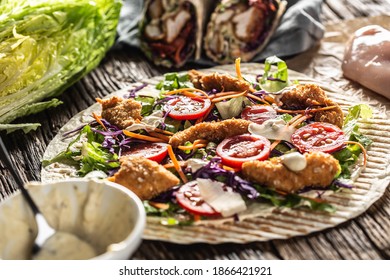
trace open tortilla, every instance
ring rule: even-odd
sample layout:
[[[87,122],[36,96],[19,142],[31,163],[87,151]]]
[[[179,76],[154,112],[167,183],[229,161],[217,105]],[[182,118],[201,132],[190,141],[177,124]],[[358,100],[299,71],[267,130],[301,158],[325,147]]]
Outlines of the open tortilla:
[[[390,181],[390,140],[387,136],[390,131],[390,122],[387,118],[384,109],[380,107],[375,107],[373,118],[360,122],[360,131],[371,138],[373,142],[368,151],[368,160],[366,168],[362,171],[354,183],[355,188],[341,192],[329,194],[327,201],[336,207],[337,211],[332,214],[304,209],[277,208],[263,204],[254,204],[249,206],[247,211],[241,214],[238,222],[228,219],[198,222],[190,226],[165,226],[161,224],[161,218],[148,217],[147,224],[143,238],[151,240],[160,240],[183,244],[188,244],[202,242],[213,244],[229,242],[242,243],[275,239],[285,239],[295,236],[304,235],[335,226],[357,216],[362,213],[372,204],[383,195]],[[63,134],[75,128],[92,120],[91,112],[100,112],[100,105],[96,104],[73,117],[59,132],[46,149],[43,159],[50,159],[66,148],[71,139],[63,140]],[[324,89],[330,98],[339,103],[345,114],[349,106],[364,102],[346,95],[342,90],[329,87],[302,74],[289,70],[289,77],[293,80],[297,79],[302,83],[317,83]],[[68,166],[57,165],[42,169],[42,181],[48,181],[77,176],[75,170]],[[264,65],[251,63],[241,65],[242,75],[254,77],[263,70]],[[154,87],[163,77],[156,77],[143,81],[149,85],[141,91],[159,94]],[[234,68],[231,64],[201,71],[210,72],[228,73],[234,76]],[[131,89],[141,84],[135,84],[129,88],[113,93],[113,95],[124,95]]]

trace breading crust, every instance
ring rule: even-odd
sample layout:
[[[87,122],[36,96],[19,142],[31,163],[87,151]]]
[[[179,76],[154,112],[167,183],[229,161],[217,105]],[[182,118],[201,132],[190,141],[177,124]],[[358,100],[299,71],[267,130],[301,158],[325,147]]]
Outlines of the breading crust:
[[[332,155],[321,152],[312,152],[305,154],[307,165],[302,171],[296,172],[291,171],[283,165],[280,157],[271,158],[270,160],[262,161],[255,161],[245,162],[242,167],[242,172],[245,178],[258,183],[267,187],[282,191],[289,193],[293,193],[307,187],[325,187],[329,186],[339,170],[339,163]]]
[[[217,92],[221,92],[236,91],[240,92],[245,91],[250,89],[250,84],[244,80],[240,80],[236,78],[226,74],[220,74],[216,73],[208,74],[203,73],[196,70],[190,70],[189,75],[190,79],[196,88],[206,91],[217,90]]]
[[[343,123],[343,113],[340,106],[332,100],[327,97],[325,92],[317,85],[313,84],[307,84],[303,85],[297,85],[284,91],[282,96],[280,100],[282,103],[282,109],[291,109],[295,110],[302,109],[332,106],[336,106],[336,108],[329,110],[317,112],[314,115],[314,120],[320,122],[325,122],[333,124],[341,128]]]
[[[141,200],[148,200],[169,189],[180,183],[180,180],[172,173],[156,162],[151,160],[139,157],[124,156],[120,158],[121,168],[111,177],[112,181],[122,185],[134,192]]]
[[[118,126],[121,130],[133,124],[137,120],[141,120],[142,118],[141,113],[142,107],[141,103],[132,99],[124,99],[118,96],[114,96],[107,99],[98,99],[98,101],[102,106],[102,114],[101,112],[102,117],[112,124]]]
[[[240,119],[230,119],[217,122],[205,122],[197,124],[175,134],[171,137],[169,143],[175,148],[180,145],[183,145],[186,141],[194,142],[195,140],[202,139],[214,142],[219,142],[226,138],[237,135],[248,133],[248,127],[251,122],[246,120]]]

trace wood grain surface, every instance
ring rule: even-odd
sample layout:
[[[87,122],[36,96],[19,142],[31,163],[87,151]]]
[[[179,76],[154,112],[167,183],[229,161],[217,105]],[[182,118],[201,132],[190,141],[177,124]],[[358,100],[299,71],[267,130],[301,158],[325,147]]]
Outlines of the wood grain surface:
[[[137,259],[372,259],[390,259],[390,192],[389,187],[383,196],[363,214],[356,218],[331,229],[301,237],[267,242],[256,242],[243,245],[233,244],[210,245],[208,244],[180,245],[164,242],[144,240],[132,258]],[[16,163],[15,167],[19,170],[25,180],[40,180],[41,159],[47,145],[65,123],[75,114],[93,104],[96,97],[102,97],[131,83],[165,73],[166,69],[157,67],[148,62],[142,53],[136,49],[129,48],[125,50],[109,52],[98,68],[66,91],[60,98],[65,104],[56,108],[21,119],[21,121],[39,122],[43,125],[36,131],[25,135],[21,132],[17,132],[7,135],[2,134],[3,139]],[[390,15],[390,0],[324,0],[322,19],[324,24],[333,24],[341,21],[364,17],[368,17],[386,14]],[[10,173],[0,161],[0,201],[16,190],[15,182],[11,177]],[[196,65],[187,65],[185,69],[196,67]]]

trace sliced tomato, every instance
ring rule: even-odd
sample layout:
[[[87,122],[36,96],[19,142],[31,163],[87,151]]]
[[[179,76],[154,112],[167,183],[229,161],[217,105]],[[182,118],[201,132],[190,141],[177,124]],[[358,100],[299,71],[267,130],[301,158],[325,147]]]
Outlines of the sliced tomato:
[[[255,105],[250,107],[246,107],[241,113],[241,118],[247,120],[249,120],[258,124],[261,124],[267,120],[271,119],[275,119],[277,117],[277,113],[271,106],[259,105]]]
[[[291,142],[297,147],[300,152],[317,151],[331,153],[342,148],[346,140],[346,138],[342,130],[338,127],[329,123],[315,122],[302,127],[297,130],[292,134],[291,138]]]
[[[190,213],[197,215],[205,216],[212,217],[220,216],[220,213],[215,210],[206,202],[202,198],[200,193],[199,188],[196,182],[190,182],[185,184],[179,188],[175,195],[178,203],[181,207]]]
[[[159,163],[167,156],[168,150],[167,145],[164,143],[141,143],[133,145],[132,145],[130,149],[122,153],[122,155],[129,155],[137,157],[142,157],[155,161]]]
[[[217,147],[216,151],[217,155],[222,158],[222,163],[229,166],[237,168],[241,168],[242,164],[247,161],[256,160],[264,160],[268,158],[270,153],[270,141],[266,138],[259,135],[244,134],[224,139]]]
[[[194,97],[181,96],[168,101],[164,108],[168,113],[171,118],[178,120],[190,120],[197,119],[203,116],[207,111],[211,105],[211,101],[209,99],[205,99]]]

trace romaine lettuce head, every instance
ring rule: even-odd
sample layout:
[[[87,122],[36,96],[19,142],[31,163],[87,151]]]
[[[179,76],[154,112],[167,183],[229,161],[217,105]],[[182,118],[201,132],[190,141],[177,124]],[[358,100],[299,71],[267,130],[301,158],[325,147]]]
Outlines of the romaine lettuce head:
[[[5,129],[9,132],[21,127],[25,131],[36,128],[37,124],[28,125],[24,124],[9,124],[16,118],[41,111],[49,107],[57,106],[60,102],[55,99],[45,102],[40,101],[59,95],[67,88],[97,66],[107,51],[114,43],[121,5],[121,0],[0,0],[0,130]]]

